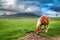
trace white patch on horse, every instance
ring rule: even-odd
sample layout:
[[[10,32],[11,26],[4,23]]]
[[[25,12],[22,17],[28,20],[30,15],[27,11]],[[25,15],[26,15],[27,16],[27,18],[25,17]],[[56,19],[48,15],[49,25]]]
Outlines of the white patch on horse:
[[[37,22],[37,24],[36,28],[38,28],[38,27],[41,23],[40,19],[41,21],[41,17],[40,17]]]

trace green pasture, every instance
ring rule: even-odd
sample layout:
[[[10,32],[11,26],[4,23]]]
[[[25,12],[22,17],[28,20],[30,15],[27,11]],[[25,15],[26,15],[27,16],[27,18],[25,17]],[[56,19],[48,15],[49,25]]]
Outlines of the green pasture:
[[[37,22],[37,18],[35,19],[0,19],[0,40],[16,40],[18,38],[23,36],[27,33],[36,32],[36,27],[35,29]],[[42,33],[39,35],[44,36],[60,36],[60,19],[58,18],[50,18],[49,31],[46,33]]]

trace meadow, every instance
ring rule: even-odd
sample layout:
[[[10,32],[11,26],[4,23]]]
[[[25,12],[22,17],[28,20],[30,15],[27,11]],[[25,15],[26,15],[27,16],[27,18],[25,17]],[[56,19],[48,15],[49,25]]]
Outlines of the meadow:
[[[33,19],[28,19],[30,18],[26,19],[0,19],[0,40],[16,40],[18,38],[23,36],[27,33],[36,32],[36,30],[37,18]],[[60,36],[60,19],[58,18],[50,18],[49,31],[46,33],[41,33],[40,36]]]

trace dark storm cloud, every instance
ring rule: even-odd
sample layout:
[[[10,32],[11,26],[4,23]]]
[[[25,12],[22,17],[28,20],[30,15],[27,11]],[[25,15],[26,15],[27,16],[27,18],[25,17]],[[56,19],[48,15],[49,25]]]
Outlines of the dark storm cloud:
[[[42,3],[51,3],[55,1],[53,0],[19,0],[22,1],[38,1]]]
[[[54,5],[50,8],[55,11],[60,11],[60,4],[56,4],[57,5]]]
[[[11,11],[16,12],[16,10],[12,9],[4,8],[0,8],[0,11]]]
[[[55,1],[53,0],[38,0],[39,2],[44,3],[51,3]]]
[[[12,11],[12,12],[24,13],[24,12],[36,12],[36,11],[40,11],[39,7],[37,6],[40,3],[35,1],[33,3],[32,1],[20,1],[18,2],[17,0],[15,4],[14,1],[13,2],[11,2],[12,0],[11,1],[6,0],[7,2],[5,3],[5,0],[4,3],[2,3],[4,5],[0,6],[0,11],[6,11],[6,12],[10,11],[11,12]],[[34,3],[35,5],[33,5]],[[1,2],[0,2],[1,3]],[[17,4],[17,5],[16,5]]]

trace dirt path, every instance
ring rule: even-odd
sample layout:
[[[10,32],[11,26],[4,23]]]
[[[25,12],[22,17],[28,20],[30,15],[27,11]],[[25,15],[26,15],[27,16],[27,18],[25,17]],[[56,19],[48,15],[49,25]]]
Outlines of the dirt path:
[[[49,37],[51,36],[42,37],[38,35],[35,33],[31,33],[29,34],[25,34],[27,35],[21,38],[16,39],[18,40],[60,40],[60,37]]]

